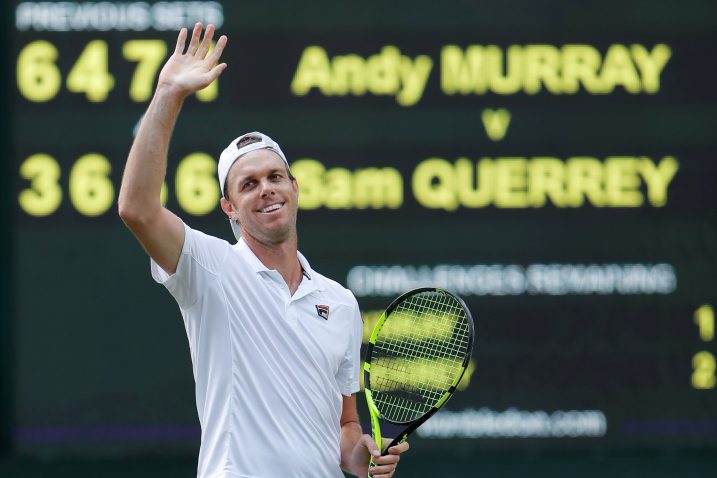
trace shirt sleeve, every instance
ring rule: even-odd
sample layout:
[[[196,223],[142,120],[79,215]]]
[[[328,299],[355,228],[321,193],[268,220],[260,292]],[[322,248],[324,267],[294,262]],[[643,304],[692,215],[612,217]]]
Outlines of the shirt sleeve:
[[[183,310],[189,308],[197,301],[210,285],[220,277],[230,246],[227,242],[195,230],[185,224],[185,238],[175,274],[169,274],[150,257],[152,278],[157,282],[164,285]]]
[[[353,301],[349,337],[349,345],[340,368],[340,383],[341,393],[345,396],[349,396],[359,391],[360,387],[359,377],[361,361],[360,354],[363,332],[363,322],[360,314],[360,310],[355,298],[352,297]]]

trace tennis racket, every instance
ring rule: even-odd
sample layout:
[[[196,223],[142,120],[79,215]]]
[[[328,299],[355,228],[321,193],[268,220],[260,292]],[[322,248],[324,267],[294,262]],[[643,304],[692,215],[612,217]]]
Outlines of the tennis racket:
[[[472,317],[464,302],[457,296],[445,290],[437,288],[419,288],[405,293],[392,302],[379,319],[372,333],[366,352],[364,367],[364,380],[365,392],[371,419],[373,438],[381,450],[382,443],[380,421],[406,427],[390,444],[382,454],[387,455],[389,448],[406,440],[408,436],[445,404],[455,391],[470,359],[474,338],[474,326]]]

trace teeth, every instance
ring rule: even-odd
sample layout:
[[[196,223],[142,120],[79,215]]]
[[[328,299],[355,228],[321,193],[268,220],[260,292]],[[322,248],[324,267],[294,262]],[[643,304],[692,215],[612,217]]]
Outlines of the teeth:
[[[278,209],[282,207],[282,204],[275,204],[270,206],[269,206],[260,210],[263,213],[265,213],[273,211]]]

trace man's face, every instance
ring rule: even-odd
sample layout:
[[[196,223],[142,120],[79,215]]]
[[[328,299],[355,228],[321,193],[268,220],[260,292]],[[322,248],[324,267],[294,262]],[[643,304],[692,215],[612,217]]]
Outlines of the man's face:
[[[266,149],[259,149],[246,154],[236,161],[230,169],[226,183],[226,191],[228,199],[222,198],[222,208],[230,217],[235,216],[241,225],[243,235],[251,237],[265,244],[279,244],[295,233],[298,204],[298,186],[295,180],[290,179],[284,161],[273,151]]]

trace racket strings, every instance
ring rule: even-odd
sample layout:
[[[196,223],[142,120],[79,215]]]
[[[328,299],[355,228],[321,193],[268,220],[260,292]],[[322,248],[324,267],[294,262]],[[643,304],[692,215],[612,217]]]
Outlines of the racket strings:
[[[451,386],[462,369],[470,341],[470,327],[464,309],[452,296],[435,292],[424,292],[410,297],[392,311],[374,345],[371,362],[371,387],[375,403],[385,418],[398,422],[411,421],[429,411]]]

